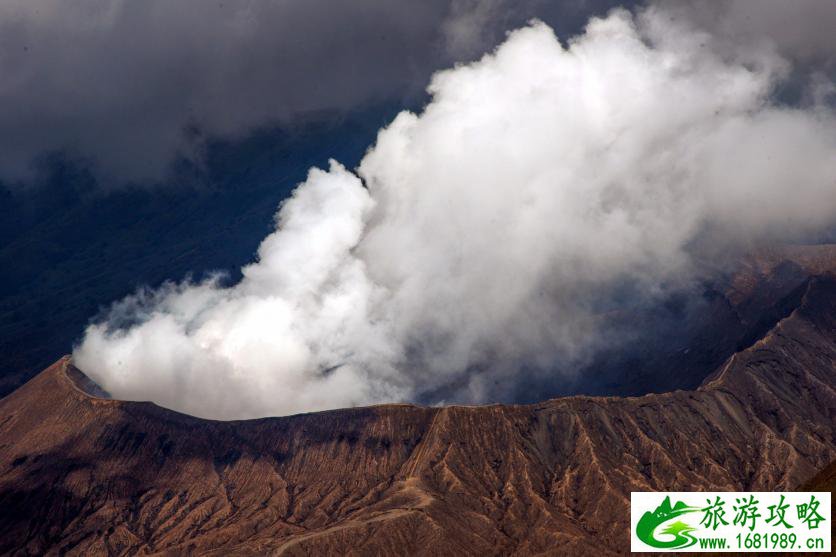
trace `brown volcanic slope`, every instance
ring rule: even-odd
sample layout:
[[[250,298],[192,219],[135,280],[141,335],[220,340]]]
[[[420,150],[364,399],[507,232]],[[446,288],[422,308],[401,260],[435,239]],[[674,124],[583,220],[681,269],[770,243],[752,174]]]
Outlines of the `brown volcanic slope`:
[[[188,417],[150,404],[94,398],[81,387],[83,376],[64,358],[0,402],[0,554],[75,554],[192,553],[225,555],[270,554],[501,554],[608,555],[628,552],[628,503],[630,490],[766,490],[795,488],[836,458],[836,278],[812,278],[795,309],[750,347],[736,354],[698,389],[632,398],[570,397],[532,405],[428,408],[392,405],[238,422],[215,422]]]
[[[836,461],[833,461],[808,482],[802,486],[804,491],[836,491]],[[832,523],[830,527],[834,527]]]

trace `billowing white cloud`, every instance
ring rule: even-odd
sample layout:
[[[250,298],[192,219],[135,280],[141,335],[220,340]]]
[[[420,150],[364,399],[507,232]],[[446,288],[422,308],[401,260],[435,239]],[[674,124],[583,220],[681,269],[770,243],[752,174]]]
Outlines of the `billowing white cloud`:
[[[433,99],[421,114],[401,113],[380,135],[355,173],[333,163],[328,171],[314,169],[278,213],[276,231],[266,238],[238,285],[223,286],[218,282],[173,285],[117,303],[108,322],[91,326],[74,354],[77,365],[118,398],[153,400],[165,406],[205,417],[242,418],[400,400],[487,402],[499,380],[536,374],[569,373],[602,341],[607,305],[626,284],[646,297],[689,276],[701,254],[727,251],[772,235],[793,234],[833,223],[836,213],[836,119],[827,105],[794,108],[771,104],[770,93],[789,71],[789,64],[773,50],[730,56],[711,47],[711,36],[651,8],[635,17],[623,10],[591,21],[585,33],[562,46],[547,25],[536,22],[511,34],[500,48],[477,62],[435,74],[429,89]]]

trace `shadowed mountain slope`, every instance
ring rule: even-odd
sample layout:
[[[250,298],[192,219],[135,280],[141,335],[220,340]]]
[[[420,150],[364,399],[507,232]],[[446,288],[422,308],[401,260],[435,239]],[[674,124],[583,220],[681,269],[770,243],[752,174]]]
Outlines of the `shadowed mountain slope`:
[[[630,490],[767,490],[796,488],[836,457],[836,279],[825,276],[808,280],[796,307],[748,348],[734,355],[697,389],[631,398],[572,396],[531,405],[425,408],[408,405],[389,405],[238,422],[216,422],[188,417],[147,403],[102,399],[92,395],[66,357],[0,402],[0,554],[64,553],[85,555],[141,553],[262,554],[503,554],[606,555],[627,553]]]
[[[836,491],[836,461],[833,461],[803,486],[803,490],[808,491]]]
[[[735,353],[749,347],[798,306],[809,277],[836,271],[836,244],[779,246],[758,250],[738,260],[719,264],[708,281],[693,285],[654,302],[607,314],[608,332],[615,340],[607,347],[600,348],[594,358],[575,375],[534,379],[514,377],[509,379],[504,391],[512,394],[497,402],[529,403],[556,396],[580,394],[602,396],[640,396],[644,394],[696,389],[708,375]]]
[[[811,479],[799,488],[799,491],[816,491],[829,492],[833,493],[836,489],[836,460],[834,460]],[[833,521],[831,520],[830,526],[831,534],[831,540],[836,530]]]

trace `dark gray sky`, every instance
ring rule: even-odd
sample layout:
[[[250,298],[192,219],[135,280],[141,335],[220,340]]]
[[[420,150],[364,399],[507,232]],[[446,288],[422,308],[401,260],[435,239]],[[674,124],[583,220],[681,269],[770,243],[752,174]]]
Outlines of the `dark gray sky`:
[[[159,180],[176,155],[200,159],[202,140],[208,136],[234,140],[259,128],[303,121],[329,111],[347,111],[379,100],[400,101],[421,93],[432,71],[480,54],[501,40],[505,31],[544,11],[544,3],[534,0],[511,2],[504,0],[294,0],[278,2],[263,0],[150,0],[139,2],[115,0],[10,0],[0,3],[0,178],[7,183],[31,181],[39,157],[53,151],[95,164],[98,174],[112,182]],[[604,12],[612,2],[569,2],[551,11],[558,29],[576,32],[592,11]]]
[[[7,184],[31,182],[43,154],[57,152],[91,164],[106,183],[145,182],[162,179],[172,160],[181,155],[199,162],[205,137],[237,139],[260,128],[292,124],[335,111],[349,110],[382,100],[399,102],[420,95],[434,70],[477,57],[497,44],[507,31],[536,16],[551,25],[562,39],[579,31],[589,17],[624,3],[610,0],[349,0],[215,0],[6,0],[0,4],[0,181]],[[717,2],[675,2],[659,2],[680,17],[690,18],[724,39],[730,48],[770,41],[786,55],[832,70],[836,22],[836,9],[831,1],[732,0]]]

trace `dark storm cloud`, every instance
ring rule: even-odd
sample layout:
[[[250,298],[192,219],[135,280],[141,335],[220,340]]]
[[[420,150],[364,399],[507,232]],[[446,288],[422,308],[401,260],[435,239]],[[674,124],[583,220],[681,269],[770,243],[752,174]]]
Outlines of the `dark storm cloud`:
[[[119,178],[142,180],[158,178],[175,153],[193,155],[203,135],[235,136],[257,127],[322,110],[347,108],[384,93],[402,93],[417,73],[430,64],[435,53],[423,47],[446,12],[442,2],[412,3],[371,1],[345,2],[310,0],[303,2],[267,2],[232,0],[211,3],[198,0],[125,2],[109,0],[24,0],[0,5],[3,86],[0,90],[0,172],[5,179],[26,178],[33,158],[47,150],[63,150],[72,156],[94,160],[100,170]]]
[[[736,49],[743,45],[755,48],[773,47],[783,56],[802,63],[832,65],[836,57],[836,5],[830,0],[796,0],[789,2],[785,0],[666,0],[653,3],[659,8],[667,10],[675,16],[684,17],[706,30],[719,39],[718,43],[727,50]]]
[[[579,32],[590,15],[600,15],[619,3],[630,7],[636,3],[607,0],[423,0],[295,0],[276,2],[265,0],[145,0],[6,0],[0,4],[0,183],[30,182],[45,154],[56,153],[91,164],[106,183],[143,182],[161,179],[177,156],[199,162],[206,138],[236,139],[260,128],[299,122],[383,100],[401,102],[419,97],[433,70],[476,58],[503,40],[505,33],[536,16],[552,27],[562,42]],[[676,0],[652,3],[672,16],[687,19],[713,35],[712,46],[739,55],[747,45],[756,56],[767,43],[792,62],[806,97],[828,95],[833,91],[818,73],[834,74],[836,12],[829,1],[734,0],[691,2]]]
[[[754,66],[772,53],[777,53],[786,63],[787,77],[771,95],[783,103],[809,105],[826,103],[832,106],[836,103],[836,38],[836,3],[830,0],[797,0],[790,2],[782,0],[660,0],[650,3],[653,7],[673,19],[683,19],[711,36],[710,46],[723,56],[736,58]]]
[[[94,165],[99,176],[115,182],[159,180],[177,155],[198,161],[206,137],[237,138],[257,128],[304,120],[325,112],[351,109],[376,100],[398,100],[421,93],[433,70],[480,54],[501,40],[505,31],[544,11],[547,4],[534,0],[511,2],[504,0],[353,0],[349,2],[318,0],[272,2],[265,0],[149,0],[140,2],[116,0],[6,0],[0,7],[0,181],[11,183],[30,180],[42,155],[57,152]],[[612,3],[568,2],[560,11],[556,28],[577,31],[592,7],[600,9]]]

